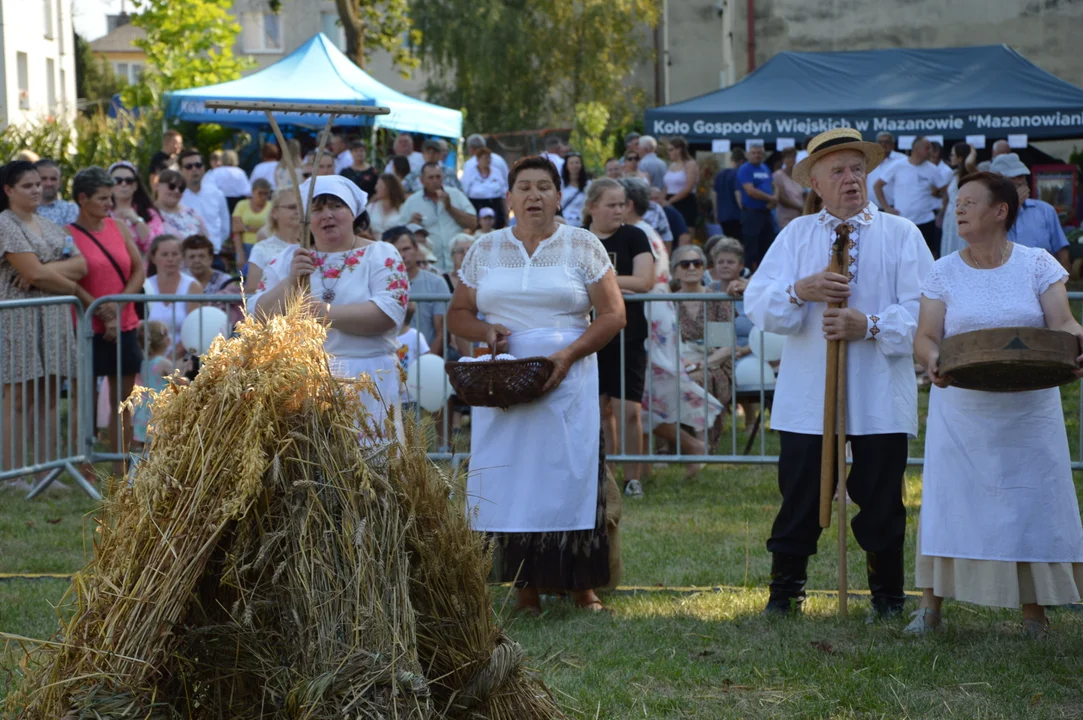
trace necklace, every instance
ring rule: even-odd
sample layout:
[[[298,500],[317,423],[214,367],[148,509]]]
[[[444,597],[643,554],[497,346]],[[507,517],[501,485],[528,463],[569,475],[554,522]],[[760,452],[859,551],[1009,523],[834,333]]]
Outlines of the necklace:
[[[330,253],[321,256],[320,274],[324,289],[321,295],[322,300],[327,303],[331,303],[335,299],[336,295],[334,289],[349,264],[348,260],[352,257],[352,253],[356,248],[356,243],[344,253],[341,264],[336,268],[325,269],[326,260]],[[334,284],[328,284],[328,278],[334,279]]]
[[[972,250],[973,249],[968,248],[969,255],[971,260],[976,267],[983,270],[988,269],[995,269],[1003,264],[1008,254],[1008,243],[1005,243],[1001,248],[1000,256],[997,263],[993,266],[989,268],[983,267],[977,259]]]

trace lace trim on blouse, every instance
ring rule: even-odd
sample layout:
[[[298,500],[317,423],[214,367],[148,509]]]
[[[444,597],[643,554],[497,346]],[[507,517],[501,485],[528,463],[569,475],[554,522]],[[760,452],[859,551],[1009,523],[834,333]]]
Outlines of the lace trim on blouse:
[[[611,267],[610,259],[599,239],[587,230],[561,225],[555,234],[541,244],[532,257],[528,259],[519,242],[515,239],[510,228],[487,234],[475,242],[468,251],[459,274],[461,280],[469,287],[476,289],[483,270],[498,268],[516,269],[526,267],[551,267],[562,266],[582,272],[585,283],[589,285],[598,282]]]

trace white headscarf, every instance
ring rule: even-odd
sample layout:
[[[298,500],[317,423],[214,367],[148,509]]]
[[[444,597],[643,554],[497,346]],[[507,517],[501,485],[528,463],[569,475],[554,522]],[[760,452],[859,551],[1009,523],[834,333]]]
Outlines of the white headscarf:
[[[309,188],[312,181],[316,182],[313,198],[328,194],[332,195],[342,200],[351,210],[356,219],[365,209],[367,205],[367,193],[362,190],[352,181],[345,177],[338,175],[324,176],[313,177],[301,183],[300,190],[304,212],[308,211]]]

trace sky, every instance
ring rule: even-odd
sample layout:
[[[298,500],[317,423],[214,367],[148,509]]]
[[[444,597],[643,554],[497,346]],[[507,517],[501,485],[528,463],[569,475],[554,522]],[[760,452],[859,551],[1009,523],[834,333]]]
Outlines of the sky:
[[[132,8],[131,0],[72,0],[73,19],[76,32],[83,36],[88,40],[92,40],[102,36],[106,31],[106,15],[120,13],[122,2],[126,7],[127,12],[131,12]]]

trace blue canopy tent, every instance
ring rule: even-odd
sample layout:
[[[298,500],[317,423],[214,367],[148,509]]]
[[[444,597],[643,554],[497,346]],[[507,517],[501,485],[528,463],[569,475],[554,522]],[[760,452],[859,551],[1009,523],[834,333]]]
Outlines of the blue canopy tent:
[[[1083,137],[1083,90],[1046,72],[1005,45],[943,49],[902,49],[815,53],[781,52],[736,85],[646,112],[646,132],[652,135],[682,134],[692,143],[708,143],[715,139],[746,140],[759,138],[770,144],[778,137],[802,139],[835,127],[855,127],[870,141],[881,131],[914,135],[934,134],[961,141],[968,134],[1003,138],[1010,134],[1027,134],[1030,139],[1062,139]]]
[[[267,127],[267,118],[263,111],[224,111],[207,109],[204,104],[207,100],[259,101],[380,106],[390,108],[390,114],[377,116],[341,116],[336,119],[335,127],[372,126],[425,135],[459,139],[462,131],[462,113],[410,97],[381,84],[355,65],[321,32],[293,52],[267,68],[241,79],[200,88],[172,92],[167,95],[167,115],[176,120],[199,123],[212,123],[248,129]],[[327,115],[275,113],[278,124],[323,129]]]

